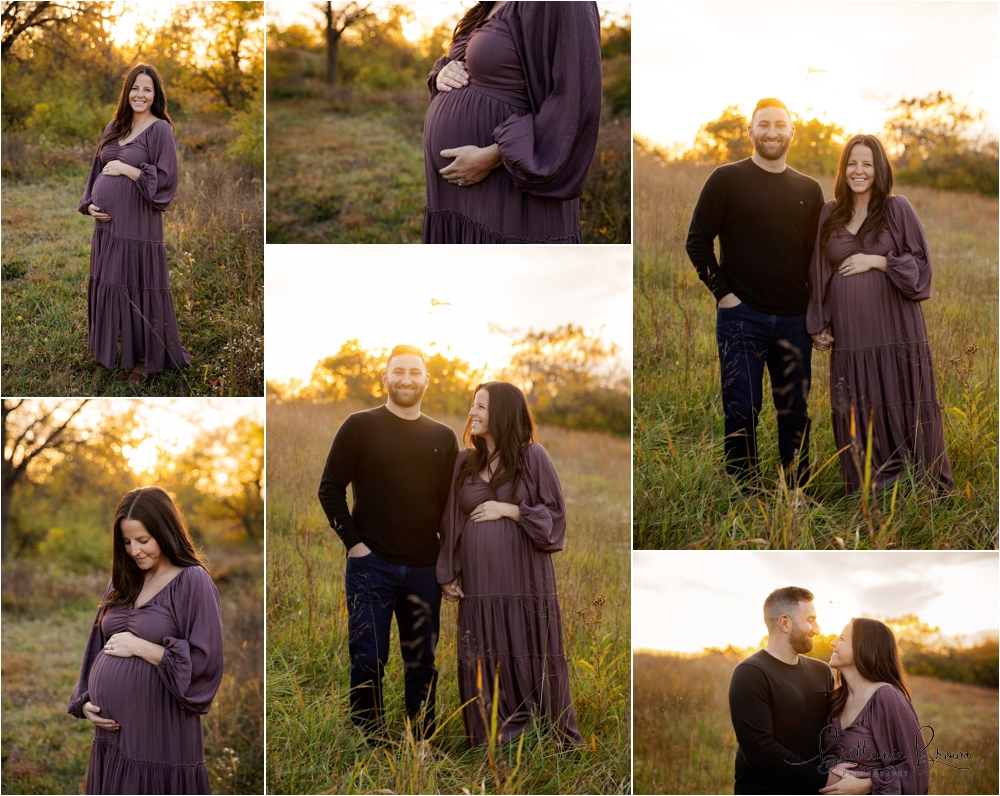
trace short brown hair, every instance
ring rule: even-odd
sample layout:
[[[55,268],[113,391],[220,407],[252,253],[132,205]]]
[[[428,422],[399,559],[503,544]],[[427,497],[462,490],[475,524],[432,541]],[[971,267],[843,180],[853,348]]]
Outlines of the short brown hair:
[[[420,358],[426,370],[426,363],[423,352],[417,347],[409,345],[397,345],[392,348],[386,362],[386,369],[387,371],[392,359],[397,356],[404,355],[413,355]]]
[[[785,103],[779,99],[771,97],[772,98],[763,98],[758,101],[751,115],[751,125],[757,111],[769,107],[777,107],[783,109],[789,117],[790,122],[791,120],[790,113]]]
[[[776,629],[779,618],[783,615],[791,615],[796,609],[799,602],[809,602],[814,600],[814,594],[805,588],[797,587],[784,587],[772,591],[765,601],[763,607],[764,621],[769,630]]]

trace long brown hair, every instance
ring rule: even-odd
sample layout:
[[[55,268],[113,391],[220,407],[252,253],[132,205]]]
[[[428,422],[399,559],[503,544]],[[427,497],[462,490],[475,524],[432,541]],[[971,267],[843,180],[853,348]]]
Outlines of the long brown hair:
[[[506,382],[495,381],[480,384],[475,388],[473,395],[484,389],[489,395],[488,418],[488,432],[495,444],[494,453],[490,456],[485,439],[471,434],[471,417],[467,422],[463,437],[466,446],[471,449],[462,464],[455,485],[456,492],[471,477],[488,468],[495,460],[496,466],[489,480],[490,490],[495,498],[501,486],[507,483],[511,484],[510,495],[514,495],[521,480],[521,458],[526,447],[537,440],[535,422],[524,393],[514,385]]]
[[[898,689],[912,702],[912,698],[907,682],[904,668],[893,631],[882,622],[867,618],[852,618],[852,642],[854,664],[859,674],[869,681],[889,683]],[[839,686],[830,694],[828,720],[842,712],[848,696],[848,689],[837,671]]]
[[[195,548],[185,519],[166,491],[158,487],[134,489],[122,498],[116,511],[113,528],[112,589],[102,604],[97,620],[98,624],[110,607],[134,604],[143,586],[145,574],[126,551],[121,529],[121,522],[126,519],[138,520],[156,541],[162,553],[177,567],[205,566],[202,557]]]
[[[469,9],[458,23],[453,33],[452,43],[457,39],[475,29],[479,24],[487,19],[496,3],[494,2],[478,2],[476,5]]]
[[[115,115],[113,122],[107,133],[101,139],[98,149],[99,153],[109,141],[128,137],[132,130],[133,111],[129,103],[129,95],[137,77],[141,74],[147,75],[151,78],[154,88],[154,98],[151,108],[151,112],[155,117],[165,120],[173,128],[173,123],[168,114],[162,78],[154,66],[140,63],[133,67],[128,73],[124,80]]]
[[[834,208],[824,223],[821,234],[821,247],[825,247],[832,233],[837,229],[847,226],[854,214],[854,194],[850,187],[846,173],[851,151],[856,145],[862,145],[872,149],[874,161],[874,179],[865,220],[855,235],[860,242],[870,233],[876,239],[886,225],[886,216],[889,198],[892,194],[893,182],[893,173],[885,148],[875,136],[859,134],[851,138],[846,144],[839,161],[834,191]]]

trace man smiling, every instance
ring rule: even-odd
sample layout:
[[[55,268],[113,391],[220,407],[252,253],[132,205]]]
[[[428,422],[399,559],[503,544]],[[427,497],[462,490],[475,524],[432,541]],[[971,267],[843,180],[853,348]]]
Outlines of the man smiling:
[[[390,354],[382,378],[388,396],[385,406],[349,415],[337,432],[321,480],[318,496],[331,524],[347,549],[345,580],[348,616],[352,721],[370,736],[383,728],[382,681],[388,654],[392,616],[396,617],[404,668],[406,710],[417,734],[433,732],[436,677],[434,658],[439,626],[441,595],[435,571],[439,548],[439,524],[447,500],[458,445],[452,429],[421,414],[420,404],[430,379],[420,350],[410,346],[396,346]],[[346,487],[352,484],[353,509],[347,508]],[[422,709],[424,718],[423,727],[415,726]]]
[[[787,473],[797,464],[799,484],[808,480],[808,428],[807,398],[810,380],[812,340],[806,331],[805,318],[809,295],[807,277],[824,193],[817,182],[786,166],[785,159],[795,131],[788,110],[780,100],[770,98],[759,100],[747,128],[754,150],[751,158],[715,169],[704,186],[692,217],[686,248],[699,276],[717,299],[716,331],[720,362],[725,430],[724,448],[727,472],[745,486],[757,469],[756,429],[761,408],[764,369],[768,369],[777,416],[779,456]],[[720,239],[720,255],[717,260],[713,241]]]

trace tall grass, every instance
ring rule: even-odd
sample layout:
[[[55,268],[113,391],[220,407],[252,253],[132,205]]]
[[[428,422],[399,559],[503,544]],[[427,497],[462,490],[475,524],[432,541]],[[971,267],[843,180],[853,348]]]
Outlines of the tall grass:
[[[267,785],[272,793],[436,792],[628,793],[630,785],[630,717],[629,672],[630,629],[629,456],[627,440],[599,434],[542,428],[541,439],[554,460],[567,498],[569,523],[565,550],[554,556],[574,703],[587,750],[565,752],[543,728],[532,729],[522,741],[496,749],[492,761],[487,750],[467,750],[459,709],[456,674],[456,606],[444,603],[437,654],[439,671],[438,732],[429,748],[414,741],[404,718],[402,674],[395,627],[385,682],[389,744],[373,751],[350,724],[348,697],[349,675],[344,588],[344,550],[317,503],[316,490],[330,443],[340,423],[356,406],[269,401],[268,412],[267,724],[268,728]],[[449,423],[458,430],[462,422],[455,417]]]
[[[912,202],[928,234],[934,271],[931,299],[923,303],[935,367],[938,401],[943,406],[945,440],[958,490],[948,498],[936,499],[911,475],[897,487],[861,497],[845,496],[830,423],[828,355],[814,351],[810,414],[813,419],[811,457],[817,474],[805,493],[786,483],[778,471],[774,408],[765,398],[758,436],[766,488],[756,497],[746,498],[726,476],[722,463],[723,424],[714,325],[715,303],[687,258],[684,245],[693,208],[711,167],[666,162],[636,147],[636,239],[634,263],[634,419],[635,427],[634,540],[636,548],[987,548],[995,546],[998,515],[997,426],[997,200],[914,187],[898,189]],[[832,196],[832,184],[827,177],[823,193]]]
[[[659,793],[733,793],[736,743],[729,712],[727,686],[740,657],[720,653],[692,656],[636,652],[633,658],[634,676],[634,731],[635,735],[634,792],[638,794]],[[961,766],[979,765],[969,772],[937,764],[931,767],[929,792],[939,794],[996,794],[998,785],[997,690],[913,676],[910,683],[919,720],[936,731],[928,752],[934,758],[936,751],[971,752],[971,761],[954,763]]]
[[[185,371],[165,371],[143,385],[115,382],[111,371],[94,362],[87,349],[87,283],[93,222],[76,212],[94,152],[91,145],[46,148],[5,130],[3,162],[3,382],[5,395],[59,396],[74,395],[176,395],[241,396],[263,394],[263,184],[260,175],[251,167],[223,156],[234,133],[221,124],[194,118],[178,125],[179,153],[179,185],[173,202],[164,217],[165,242],[181,342],[192,354],[192,366]]]
[[[55,571],[37,562],[21,561],[3,566],[3,762],[2,789],[3,793],[83,793],[94,725],[66,714],[66,706],[78,678],[80,663],[98,602],[109,578],[106,570],[77,574]],[[208,715],[204,717],[206,763],[214,793],[263,793],[264,778],[263,691],[263,555],[250,550],[216,548],[208,552],[209,564],[222,601],[225,659],[222,683]]]

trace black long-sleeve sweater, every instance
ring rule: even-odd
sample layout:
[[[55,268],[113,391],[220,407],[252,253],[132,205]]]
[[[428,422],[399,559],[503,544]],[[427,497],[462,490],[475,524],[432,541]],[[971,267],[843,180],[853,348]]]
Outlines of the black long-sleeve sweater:
[[[351,414],[337,432],[320,482],[319,499],[332,526],[348,549],[362,541],[379,556],[395,564],[407,566],[435,566],[438,558],[440,521],[447,501],[458,445],[452,429],[423,415],[414,421],[401,418],[383,407]],[[346,495],[348,483],[353,487],[353,507],[349,510]]]
[[[731,292],[752,308],[764,313],[785,316],[805,315],[808,303],[808,276],[820,212],[824,203],[822,188],[817,181],[787,167],[780,173],[768,172],[747,159],[717,168],[706,181],[694,211],[686,244],[686,250],[700,277],[718,301]],[[716,258],[714,240],[719,237],[720,257]]]
[[[800,656],[796,665],[785,664],[763,649],[737,665],[732,676],[729,692],[731,718],[739,745],[735,765],[735,793],[740,794],[794,794],[815,793],[826,784],[827,774],[822,770],[821,738],[827,712],[828,696],[833,687],[833,677],[829,666],[821,661]]]

